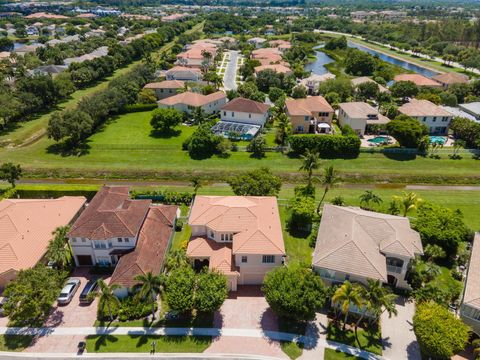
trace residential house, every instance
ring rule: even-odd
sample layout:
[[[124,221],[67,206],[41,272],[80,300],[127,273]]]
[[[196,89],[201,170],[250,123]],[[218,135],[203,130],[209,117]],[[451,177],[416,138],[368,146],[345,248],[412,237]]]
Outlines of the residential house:
[[[254,48],[258,48],[256,49],[263,47],[263,44],[267,41],[265,38],[255,37],[247,40],[247,43],[252,45],[256,47]]]
[[[281,73],[287,75],[289,75],[293,73],[291,69],[287,66],[282,64],[271,64],[267,65],[263,65],[255,67],[254,70],[255,74],[257,74],[263,71],[267,70],[271,70],[275,72],[280,74]]]
[[[320,75],[316,74],[312,74],[308,77],[301,80],[300,83],[301,84],[306,88],[309,95],[314,95],[318,94],[320,84],[325,81],[330,79],[334,79],[336,75],[329,73],[328,73]]]
[[[179,90],[184,89],[185,85],[184,81],[174,80],[167,80],[159,82],[149,83],[144,86],[144,89],[149,89],[154,91],[156,96],[157,100],[161,100],[169,97],[178,94]]]
[[[338,119],[341,126],[349,125],[359,136],[363,136],[365,132],[369,132],[369,127],[376,125],[386,125],[391,120],[379,113],[379,111],[366,102],[351,102],[349,103],[340,103],[339,106]]]
[[[436,81],[422,75],[418,74],[399,74],[394,77],[394,82],[404,81],[408,81],[413,82],[416,86],[421,87],[432,87],[441,88],[442,86],[441,84]]]
[[[220,116],[222,121],[241,123],[256,125],[263,127],[269,116],[269,105],[248,99],[242,98],[235,98],[220,109]]]
[[[475,118],[477,120],[475,121],[480,121],[480,102],[474,102],[470,103],[460,104],[458,105],[459,109],[469,114]]]
[[[139,274],[143,274],[150,271],[158,274],[163,264],[163,259],[173,235],[175,220],[178,214],[178,206],[153,205],[150,200],[135,200],[130,198],[129,187],[120,187],[104,186],[97,193],[83,212],[72,226],[68,236],[74,257],[77,266],[116,266],[110,282],[124,286],[117,294],[123,297],[134,283],[134,277]]]
[[[462,301],[460,309],[460,317],[467,325],[471,326],[473,331],[480,337],[480,233],[477,232],[475,235],[471,252],[465,285],[464,287]]]
[[[31,70],[31,74],[36,75],[48,75],[55,76],[64,71],[68,69],[68,67],[64,65],[43,65]]]
[[[410,288],[406,278],[407,273],[416,255],[423,255],[423,250],[420,235],[410,227],[409,218],[368,211],[353,207],[345,207],[325,204],[319,229],[312,264],[314,269],[327,284],[341,283],[346,280],[367,284],[367,279],[377,280],[395,287],[405,289]]]
[[[432,79],[437,82],[441,84],[443,89],[446,90],[452,85],[457,84],[468,84],[470,78],[466,75],[454,72],[447,72],[449,73],[440,74],[433,76]]]
[[[206,114],[213,114],[219,112],[222,106],[226,104],[227,98],[223,91],[218,91],[209,95],[205,95],[187,91],[158,101],[159,108],[173,108],[183,112],[190,113],[197,108],[201,108]]]
[[[272,48],[276,48],[281,52],[283,53],[292,47],[291,43],[288,41],[279,39],[280,40],[275,40],[269,41],[269,46],[271,46]]]
[[[334,112],[334,110],[328,102],[321,96],[312,96],[302,99],[288,99],[285,103],[285,112],[292,124],[293,133],[321,133],[328,134],[332,132],[331,126]]]
[[[181,66],[175,66],[165,72],[166,80],[177,80],[184,81],[197,82],[202,80],[202,73],[199,69],[193,68],[189,68]]]
[[[190,46],[187,50],[182,52],[177,55],[177,59],[176,64],[182,66],[189,68],[200,68],[203,66],[211,66],[217,53],[217,48],[215,44],[204,42],[196,43]],[[205,57],[206,53],[210,54],[210,58]]]
[[[83,209],[86,202],[84,197],[74,197],[66,196],[55,199],[5,199],[0,201],[0,289],[4,288],[7,283],[16,277],[18,272],[34,266],[44,258],[49,242],[53,237],[52,232],[58,227],[70,225]]]
[[[266,65],[271,64],[282,62],[282,57],[281,53],[278,49],[274,48],[260,48],[262,49],[253,50],[251,54],[251,58],[259,61],[262,65]]]
[[[18,55],[23,56],[27,53],[32,53],[36,52],[37,48],[43,47],[46,45],[40,44],[33,44],[29,45],[25,45],[18,48],[13,51],[15,53]]]
[[[451,113],[439,106],[427,100],[422,100],[412,99],[411,101],[402,105],[398,110],[400,113],[416,119],[423,124],[427,126],[430,134],[441,135],[447,135],[449,126],[453,116]]]
[[[190,212],[189,223],[192,233],[187,249],[187,255],[196,269],[207,267],[212,270],[218,270],[227,276],[229,290],[236,291],[238,285],[262,285],[266,273],[283,264],[285,255],[285,249],[277,203],[277,199],[273,197],[233,196],[196,196]]]
[[[362,77],[358,77],[351,80],[351,82],[354,88],[357,88],[360,84],[367,83],[373,83],[377,84],[380,93],[390,93],[390,90],[379,84],[370,78],[365,76]]]

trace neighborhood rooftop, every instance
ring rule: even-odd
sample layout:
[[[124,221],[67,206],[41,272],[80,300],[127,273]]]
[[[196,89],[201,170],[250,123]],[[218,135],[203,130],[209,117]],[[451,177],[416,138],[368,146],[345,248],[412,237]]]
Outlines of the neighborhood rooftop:
[[[289,114],[295,116],[302,115],[306,116],[310,116],[314,112],[333,112],[334,110],[328,102],[321,96],[314,96],[301,99],[290,99],[285,102],[286,107]]]
[[[230,101],[220,109],[223,111],[235,111],[239,112],[252,113],[263,114],[267,112],[269,108],[269,105],[259,102],[239,97],[234,99]]]
[[[398,110],[403,114],[414,117],[423,116],[452,116],[452,114],[446,110],[439,106],[427,100],[423,100],[411,99],[410,101],[400,106]]]

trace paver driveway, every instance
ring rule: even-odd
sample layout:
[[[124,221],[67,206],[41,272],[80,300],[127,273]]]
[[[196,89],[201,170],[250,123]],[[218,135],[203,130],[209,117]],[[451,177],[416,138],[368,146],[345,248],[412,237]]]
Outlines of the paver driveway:
[[[92,276],[88,274],[88,269],[84,268],[77,268],[71,276],[81,279],[80,286],[70,303],[65,306],[60,306],[54,304],[52,311],[44,326],[55,327],[72,327],[93,326],[96,319],[96,314],[98,299],[95,299],[90,305],[79,305],[79,296],[83,288],[87,282]],[[24,351],[33,352],[76,352],[78,343],[84,339],[83,335],[73,336],[47,336],[49,335],[34,339],[31,346]]]
[[[215,314],[214,327],[225,328],[260,329],[264,330],[278,331],[277,318],[270,309],[261,291],[259,286],[239,286],[237,292],[231,292],[229,298],[225,301],[220,310]],[[282,351],[278,342],[269,340],[268,338],[234,337],[220,337],[213,340],[212,344],[204,353],[245,354],[253,354],[277,357],[278,358],[288,358]]]

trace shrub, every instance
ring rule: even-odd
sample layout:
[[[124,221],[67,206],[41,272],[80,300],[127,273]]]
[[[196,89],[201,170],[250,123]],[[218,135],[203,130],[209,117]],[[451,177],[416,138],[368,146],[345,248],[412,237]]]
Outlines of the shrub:
[[[175,231],[178,232],[182,230],[183,226],[184,225],[183,220],[179,219],[178,218],[175,224]]]
[[[338,135],[320,136],[312,134],[307,134],[305,135],[291,135],[288,139],[291,149],[298,154],[304,154],[307,149],[318,152],[322,158],[333,158],[354,157],[358,156],[361,142],[357,135],[350,135],[346,136]]]
[[[137,296],[129,296],[122,300],[121,301],[121,305],[118,311],[118,317],[120,321],[125,321],[130,320],[141,319],[151,314],[151,304],[146,301],[144,301]],[[155,301],[154,306],[157,311],[158,305]]]
[[[288,208],[290,217],[289,218],[289,226],[292,228],[302,230],[310,230],[313,221],[316,215],[316,207],[315,200],[310,197],[294,197],[290,202]]]
[[[123,107],[123,112],[126,113],[142,112],[146,111],[150,111],[155,109],[159,106],[155,103],[156,104],[143,104],[137,103],[135,104],[128,104]]]
[[[132,197],[138,199],[149,199],[161,202],[165,204],[184,204],[188,205],[192,202],[193,198],[193,193],[182,192],[184,193],[170,191],[166,190],[154,190],[152,191],[148,191],[138,192],[132,191]]]

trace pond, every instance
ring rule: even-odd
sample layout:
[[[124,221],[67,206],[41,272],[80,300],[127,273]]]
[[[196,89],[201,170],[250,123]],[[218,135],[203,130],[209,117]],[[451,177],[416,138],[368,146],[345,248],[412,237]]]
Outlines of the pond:
[[[321,75],[329,73],[329,72],[325,67],[324,65],[334,62],[335,61],[323,52],[321,51],[316,51],[315,54],[316,60],[305,65],[305,71],[311,71],[312,74]],[[315,47],[316,50],[320,47]]]
[[[428,77],[432,77],[439,74],[439,73],[423,67],[403,60],[399,59],[377,51],[355,43],[349,41],[347,46],[354,48],[364,51],[372,55],[377,56],[381,59],[391,64],[396,65],[405,69],[422,75]]]

